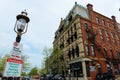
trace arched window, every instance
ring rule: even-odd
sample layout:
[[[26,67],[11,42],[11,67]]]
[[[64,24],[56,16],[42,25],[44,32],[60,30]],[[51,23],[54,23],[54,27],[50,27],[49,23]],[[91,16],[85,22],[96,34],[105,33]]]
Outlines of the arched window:
[[[93,57],[94,56],[96,56],[95,52],[94,45],[91,45],[91,49]]]
[[[88,24],[86,23],[84,23],[84,28],[87,29],[88,28]]]
[[[85,45],[86,56],[87,56],[91,55],[89,53],[89,46],[87,45]]]
[[[86,38],[90,37],[89,36],[89,32],[88,34],[89,30],[88,25],[87,23],[84,23],[84,27],[86,31]]]
[[[96,17],[96,21],[99,25],[100,21],[99,23],[99,19],[100,18]]]

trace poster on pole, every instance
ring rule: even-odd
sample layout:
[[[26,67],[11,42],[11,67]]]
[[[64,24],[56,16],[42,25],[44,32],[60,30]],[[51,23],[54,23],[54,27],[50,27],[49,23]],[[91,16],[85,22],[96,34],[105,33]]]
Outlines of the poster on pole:
[[[12,52],[11,51],[12,57],[21,59],[21,54],[23,45],[17,42],[14,42]]]
[[[21,75],[22,68],[23,62],[23,60],[12,58],[7,58],[6,65],[5,67],[3,76],[8,77],[12,77],[10,76],[16,77],[20,77]]]

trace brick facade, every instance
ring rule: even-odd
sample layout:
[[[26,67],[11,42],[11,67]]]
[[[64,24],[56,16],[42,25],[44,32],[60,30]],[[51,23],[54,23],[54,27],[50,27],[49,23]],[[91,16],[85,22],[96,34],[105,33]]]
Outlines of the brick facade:
[[[101,74],[107,75],[108,74],[112,75],[116,77],[120,75],[120,41],[118,24],[115,18],[115,16],[113,16],[110,18],[107,17],[93,10],[93,5],[89,4],[88,3],[87,8],[85,8],[75,3],[75,5],[68,15],[64,20],[62,19],[59,27],[55,34],[55,38],[53,44],[54,51],[55,49],[59,49],[61,55],[64,55],[64,61],[65,65],[63,64],[60,65],[63,66],[64,66],[64,74],[67,79],[68,77],[75,80],[79,80],[83,78],[86,80],[96,80],[97,75],[102,77]],[[70,69],[70,75],[68,72]]]

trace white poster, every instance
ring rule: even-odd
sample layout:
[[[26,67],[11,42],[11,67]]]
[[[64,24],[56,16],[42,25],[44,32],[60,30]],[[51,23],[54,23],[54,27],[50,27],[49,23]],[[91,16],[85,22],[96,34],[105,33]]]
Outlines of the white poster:
[[[12,77],[10,76],[16,77],[20,77],[21,76],[21,72],[23,63],[23,61],[18,59],[12,58],[7,58],[6,64],[3,76],[8,77]]]
[[[11,51],[12,57],[13,57],[21,59],[21,54],[23,45],[17,42],[14,42],[14,44],[12,52]]]

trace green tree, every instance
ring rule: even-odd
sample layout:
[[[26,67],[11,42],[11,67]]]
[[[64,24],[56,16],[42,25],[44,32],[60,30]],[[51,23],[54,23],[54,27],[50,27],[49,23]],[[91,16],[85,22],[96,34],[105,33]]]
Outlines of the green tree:
[[[30,76],[37,75],[38,73],[38,68],[37,67],[33,67],[29,73]]]
[[[44,64],[46,69],[46,73],[50,72],[49,71],[49,60],[48,60],[53,51],[53,49],[51,48],[45,47],[43,50],[44,60]]]
[[[4,56],[0,58],[0,72],[3,72],[5,66],[6,60],[9,56],[10,58],[10,54],[5,54]]]
[[[23,69],[23,73],[25,70],[25,72],[30,69],[31,65],[28,61],[29,57],[28,56],[23,54],[22,57],[23,62],[24,61]]]
[[[45,75],[46,74],[46,70],[47,69],[44,68],[40,69],[39,73],[42,75]]]
[[[27,76],[26,72],[22,72],[21,76],[22,75],[23,76]]]
[[[43,52],[44,57],[45,55],[45,59],[50,58],[48,57],[52,54],[53,50],[52,48],[44,47]]]

